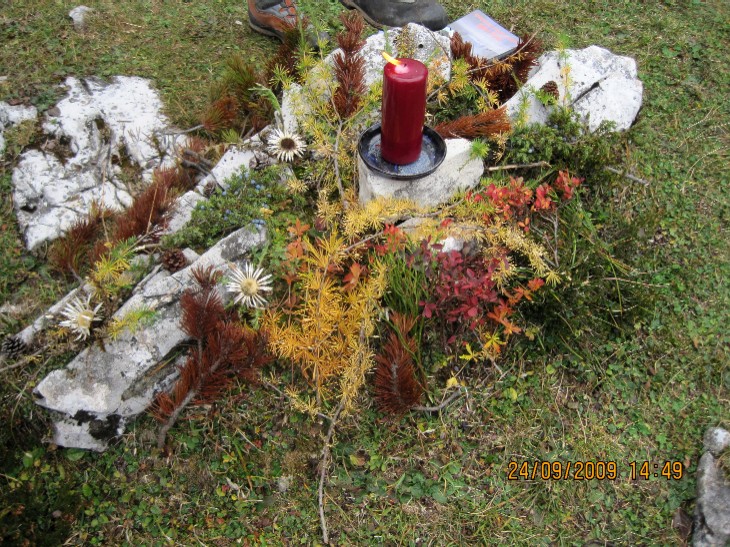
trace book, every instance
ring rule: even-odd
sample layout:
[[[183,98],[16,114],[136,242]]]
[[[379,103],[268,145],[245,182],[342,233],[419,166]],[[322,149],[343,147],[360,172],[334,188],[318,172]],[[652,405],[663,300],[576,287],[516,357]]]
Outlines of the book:
[[[473,54],[487,59],[502,58],[510,54],[516,50],[520,39],[480,10],[476,10],[449,24],[450,29],[459,33],[464,41],[472,44]]]

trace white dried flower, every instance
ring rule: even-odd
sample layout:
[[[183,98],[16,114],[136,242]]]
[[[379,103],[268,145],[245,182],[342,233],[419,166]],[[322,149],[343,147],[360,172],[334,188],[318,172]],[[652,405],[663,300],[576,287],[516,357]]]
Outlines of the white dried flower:
[[[305,143],[301,137],[294,133],[290,133],[277,128],[273,130],[268,139],[268,150],[269,154],[276,157],[279,161],[290,162],[296,157],[302,157],[306,147]]]
[[[255,269],[250,263],[245,263],[242,270],[234,265],[230,265],[232,281],[227,286],[228,291],[235,294],[234,303],[241,303],[246,306],[252,308],[262,308],[267,302],[260,293],[272,291],[270,274],[264,275],[263,269],[259,268]]]
[[[65,307],[61,314],[67,319],[60,322],[60,326],[65,327],[79,335],[75,340],[85,339],[90,335],[91,327],[93,322],[99,319],[95,316],[103,304],[99,303],[93,310],[90,303],[92,296],[88,296],[85,301],[75,296]]]

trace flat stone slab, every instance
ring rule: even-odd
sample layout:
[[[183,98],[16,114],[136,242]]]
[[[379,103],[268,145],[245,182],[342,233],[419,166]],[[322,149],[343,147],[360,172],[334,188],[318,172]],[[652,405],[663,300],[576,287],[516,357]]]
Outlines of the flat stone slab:
[[[44,115],[42,128],[47,137],[44,148],[27,150],[21,156],[12,177],[14,190],[13,197],[19,225],[27,246],[31,250],[58,237],[77,220],[87,214],[93,202],[100,203],[112,209],[120,209],[129,205],[133,199],[122,172],[122,166],[138,171],[144,181],[150,182],[154,168],[170,163],[179,137],[172,134],[158,94],[147,80],[136,77],[115,76],[108,84],[96,79],[67,78],[68,95]]]
[[[223,239],[186,268],[174,274],[161,270],[138,287],[133,295],[113,316],[118,319],[143,306],[156,312],[155,321],[150,325],[132,333],[124,332],[114,341],[105,341],[103,350],[96,344],[84,350],[64,368],[53,371],[41,381],[34,391],[37,404],[53,411],[54,423],[53,442],[61,446],[82,448],[102,451],[106,449],[109,440],[123,433],[128,422],[147,409],[158,392],[169,387],[178,372],[173,358],[179,345],[187,339],[180,327],[182,314],[179,300],[185,290],[193,284],[192,272],[194,268],[208,265],[224,269],[228,262],[239,262],[248,251],[264,243],[266,238],[263,230],[243,228]]]
[[[198,189],[204,189],[209,183],[213,182],[223,189],[228,187],[228,179],[240,173],[242,169],[248,169],[256,156],[256,152],[263,146],[258,135],[248,139],[240,146],[233,146],[229,147],[221,158],[206,177],[198,184]]]
[[[479,182],[484,169],[482,159],[471,157],[471,142],[465,139],[446,139],[447,151],[445,159],[435,172],[422,178],[411,180],[395,180],[371,171],[358,155],[359,189],[359,202],[364,204],[378,197],[388,197],[408,199],[425,208],[434,207],[447,202],[459,192],[475,187]]]
[[[643,98],[643,83],[638,79],[636,62],[633,58],[615,55],[608,50],[595,45],[581,50],[567,50],[563,53],[555,51],[543,54],[538,60],[538,64],[531,72],[529,79],[515,96],[505,103],[506,112],[514,123],[536,123],[545,124],[553,107],[542,103],[536,93],[542,86],[551,81],[557,85],[559,95],[558,104],[572,107],[586,123],[591,131],[595,131],[603,121],[613,121],[617,131],[627,130],[633,123],[641,107]],[[563,77],[567,70],[567,88]]]

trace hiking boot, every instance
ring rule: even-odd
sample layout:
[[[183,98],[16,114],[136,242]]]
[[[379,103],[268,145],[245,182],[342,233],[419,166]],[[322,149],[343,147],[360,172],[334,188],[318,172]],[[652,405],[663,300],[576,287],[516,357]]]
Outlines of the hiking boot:
[[[253,30],[266,35],[275,37],[283,42],[285,34],[290,31],[296,29],[299,19],[296,7],[291,0],[247,0],[248,4],[249,25]],[[309,24],[305,30],[306,40],[309,46],[315,50],[319,50],[319,42],[325,42],[329,41],[329,36],[325,31],[317,32]]]
[[[370,24],[379,28],[384,26],[393,27],[401,27],[410,22],[422,25],[432,30],[441,30],[449,23],[448,18],[442,6],[433,0],[339,0],[346,8],[359,10]]]
[[[257,7],[255,0],[247,0],[248,4],[249,25],[253,29],[258,32],[269,36],[273,36],[283,41],[285,33],[295,28],[298,20],[297,12],[296,8],[291,0],[281,0],[274,3],[270,0],[266,2],[259,1],[258,3],[262,8]]]

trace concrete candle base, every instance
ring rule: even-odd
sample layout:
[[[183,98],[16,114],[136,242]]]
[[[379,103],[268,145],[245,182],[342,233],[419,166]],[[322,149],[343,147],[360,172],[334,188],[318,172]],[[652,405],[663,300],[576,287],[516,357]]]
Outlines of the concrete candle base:
[[[395,180],[372,171],[358,155],[359,189],[359,202],[364,204],[378,197],[393,197],[411,200],[423,207],[434,207],[447,202],[459,192],[475,187],[479,181],[484,169],[482,159],[470,157],[471,143],[465,139],[446,139],[447,149],[446,158],[436,171],[422,178],[409,180]]]

